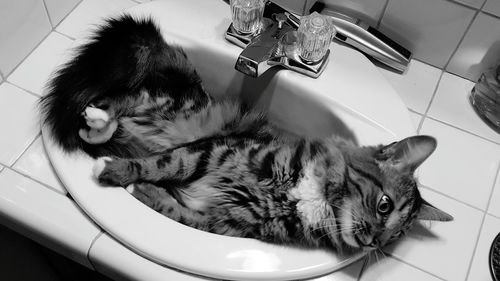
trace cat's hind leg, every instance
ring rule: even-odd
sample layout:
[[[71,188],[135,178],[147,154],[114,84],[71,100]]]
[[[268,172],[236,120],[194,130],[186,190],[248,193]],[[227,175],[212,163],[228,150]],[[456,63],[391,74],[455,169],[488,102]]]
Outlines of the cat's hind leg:
[[[81,128],[78,133],[81,138],[86,142],[90,144],[97,144],[104,143],[111,139],[111,138],[118,127],[118,122],[114,117],[112,112],[109,112],[102,109],[91,106],[88,106],[82,114],[87,124],[88,128]]]

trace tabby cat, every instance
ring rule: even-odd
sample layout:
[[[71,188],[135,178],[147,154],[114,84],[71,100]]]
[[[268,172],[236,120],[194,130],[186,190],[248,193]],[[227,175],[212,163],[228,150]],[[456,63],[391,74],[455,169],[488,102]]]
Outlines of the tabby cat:
[[[43,120],[60,146],[67,152],[81,150],[98,159],[93,170],[96,178],[101,185],[126,187],[132,195],[155,210],[179,222],[202,230],[225,235],[254,238],[269,242],[310,247],[319,247],[337,250],[356,249],[370,250],[380,248],[407,232],[417,219],[447,221],[453,218],[421,199],[413,172],[436,148],[436,140],[428,136],[415,136],[387,145],[361,147],[335,136],[320,139],[294,135],[279,129],[268,120],[265,113],[249,108],[234,100],[216,100],[204,90],[199,76],[182,49],[165,42],[158,28],[151,19],[135,19],[129,16],[122,16],[108,21],[97,30],[91,40],[77,50],[74,59],[61,67],[50,82],[47,95],[41,101]]]

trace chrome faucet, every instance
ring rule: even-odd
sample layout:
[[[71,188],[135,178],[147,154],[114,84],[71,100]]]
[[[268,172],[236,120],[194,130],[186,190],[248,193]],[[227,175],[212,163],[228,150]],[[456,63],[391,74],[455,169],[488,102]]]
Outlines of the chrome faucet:
[[[255,32],[246,34],[238,31],[234,26],[234,22],[229,26],[225,34],[225,39],[245,49],[239,55],[234,69],[252,77],[257,77],[261,75],[270,68],[276,66],[281,66],[315,78],[321,74],[327,64],[329,56],[329,46],[335,31],[329,20],[316,13],[310,16],[314,16],[312,28],[315,29],[312,35],[318,31],[324,33],[324,38],[315,39],[311,36],[303,33],[308,31],[299,26],[301,20],[296,17],[282,8],[271,2],[266,2],[263,17],[260,26]],[[302,23],[308,22],[302,17]],[[320,46],[321,50],[317,50],[317,46]]]

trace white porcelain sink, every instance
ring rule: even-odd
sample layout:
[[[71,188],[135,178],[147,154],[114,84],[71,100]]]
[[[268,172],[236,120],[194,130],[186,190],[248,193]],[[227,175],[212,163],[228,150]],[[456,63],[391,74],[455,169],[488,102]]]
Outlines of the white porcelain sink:
[[[398,96],[368,59],[356,51],[340,45],[332,44],[330,62],[321,77],[314,79],[286,70],[270,71],[258,79],[249,78],[235,71],[234,64],[241,49],[225,41],[224,32],[230,23],[229,6],[221,0],[171,0],[146,3],[126,11],[139,17],[150,16],[158,23],[167,42],[182,46],[196,66],[204,82],[206,89],[214,95],[239,95],[242,99],[268,108],[273,119],[286,128],[300,134],[329,135],[334,133],[355,139],[361,144],[387,143],[415,133],[405,106]],[[356,260],[362,256],[341,257],[331,252],[319,250],[305,250],[263,243],[257,240],[227,237],[199,231],[170,220],[146,207],[121,188],[104,188],[95,183],[91,175],[93,160],[85,155],[78,153],[69,155],[62,152],[52,141],[48,131],[43,130],[43,137],[49,157],[62,182],[79,205],[95,222],[116,239],[137,253],[157,263],[198,275],[222,279],[269,280],[307,279],[335,271]]]

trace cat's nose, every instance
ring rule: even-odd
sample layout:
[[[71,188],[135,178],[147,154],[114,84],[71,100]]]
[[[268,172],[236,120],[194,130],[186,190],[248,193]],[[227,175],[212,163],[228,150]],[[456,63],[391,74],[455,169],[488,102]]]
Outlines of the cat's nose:
[[[378,248],[380,245],[380,241],[378,240],[379,239],[374,237],[369,245],[371,247]]]

